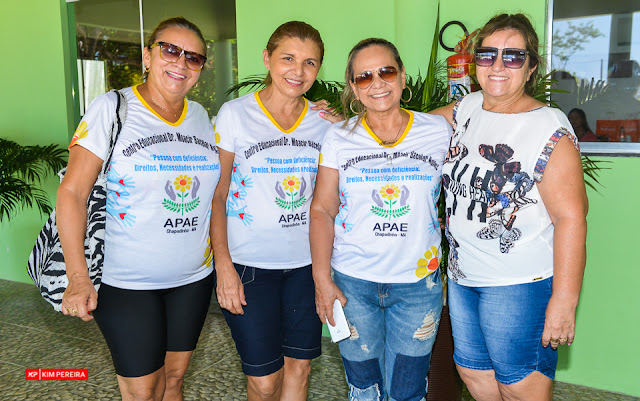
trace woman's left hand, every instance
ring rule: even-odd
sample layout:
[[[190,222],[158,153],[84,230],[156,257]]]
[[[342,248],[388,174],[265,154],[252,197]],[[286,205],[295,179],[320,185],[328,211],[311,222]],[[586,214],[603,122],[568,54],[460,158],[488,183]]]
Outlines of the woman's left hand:
[[[319,115],[323,118],[333,123],[339,122],[345,120],[340,114],[336,112],[335,108],[330,107],[330,103],[326,100],[323,99],[313,103],[316,105],[311,107],[312,110],[322,110]]]
[[[554,350],[560,345],[571,345],[575,337],[575,317],[576,307],[571,302],[552,295],[549,301],[546,311],[545,325],[542,337],[542,344],[545,348],[550,345]]]

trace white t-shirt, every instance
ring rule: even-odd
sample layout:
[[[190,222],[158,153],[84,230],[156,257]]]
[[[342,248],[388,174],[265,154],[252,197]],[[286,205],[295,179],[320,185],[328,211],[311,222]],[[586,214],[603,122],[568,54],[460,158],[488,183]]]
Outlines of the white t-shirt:
[[[105,257],[102,280],[105,284],[126,289],[156,289],[176,287],[200,280],[212,272],[209,233],[212,196],[220,176],[220,164],[213,131],[207,113],[198,103],[187,100],[182,115],[176,123],[169,123],[153,111],[134,88],[121,89],[128,101],[128,113],[113,153],[107,184],[107,209],[105,239]],[[107,157],[109,132],[116,110],[116,96],[108,93],[97,97],[90,106],[76,131],[70,146],[79,145],[87,149],[103,160]]]
[[[331,123],[321,118],[318,111],[309,110],[309,103],[305,100],[305,107],[297,122],[289,130],[283,130],[265,108],[256,92],[225,103],[220,110],[216,119],[215,132],[220,141],[218,147],[235,154],[231,184],[227,204],[227,220],[229,251],[234,263],[266,269],[287,269],[305,266],[311,263],[308,233],[309,212],[317,169],[320,146],[325,134]]]
[[[449,153],[443,169],[443,179],[446,195],[448,238],[450,245],[448,276],[459,284],[469,286],[497,286],[519,284],[545,279],[553,275],[553,225],[539,193],[536,183],[541,181],[547,161],[557,141],[567,134],[577,147],[577,140],[565,115],[558,109],[543,107],[524,113],[506,114],[483,110],[483,92],[477,92],[465,96],[454,108],[454,132]]]
[[[416,282],[437,270],[441,257],[441,233],[437,215],[437,202],[440,194],[441,172],[451,135],[451,127],[443,117],[409,112],[410,118],[407,128],[394,147],[384,147],[363,120],[351,131],[358,118],[351,118],[346,128],[337,123],[328,133],[322,146],[321,166],[338,170],[339,176],[340,205],[334,228],[335,236],[331,261],[333,268],[342,273],[359,279],[384,283],[407,283]]]

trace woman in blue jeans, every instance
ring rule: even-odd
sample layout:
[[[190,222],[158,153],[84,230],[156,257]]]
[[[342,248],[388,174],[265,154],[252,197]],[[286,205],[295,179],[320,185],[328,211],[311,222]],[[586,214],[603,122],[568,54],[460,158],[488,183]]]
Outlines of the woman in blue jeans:
[[[452,130],[443,117],[405,111],[400,105],[405,87],[405,75],[402,62],[395,46],[384,39],[370,38],[360,42],[350,51],[345,77],[347,84],[343,99],[344,109],[351,108],[357,115],[341,125],[335,124],[325,136],[321,151],[320,163],[311,211],[310,237],[317,312],[321,320],[334,324],[332,309],[335,299],[341,300],[352,335],[339,343],[351,400],[390,400],[415,401],[424,399],[427,391],[427,374],[442,307],[442,288],[439,270],[441,236],[437,213],[442,168]],[[410,99],[412,93],[407,89],[403,100]]]

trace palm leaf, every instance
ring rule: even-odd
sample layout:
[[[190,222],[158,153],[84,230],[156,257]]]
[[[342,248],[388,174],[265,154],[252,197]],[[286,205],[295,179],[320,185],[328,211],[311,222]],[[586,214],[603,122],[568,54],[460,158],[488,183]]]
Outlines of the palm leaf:
[[[264,88],[265,84],[264,82],[267,74],[255,74],[247,77],[243,80],[233,85],[225,92],[226,96],[229,96],[234,93],[243,90],[249,92]]]
[[[543,76],[539,74],[532,90],[532,97],[541,102],[549,105],[555,108],[560,108],[558,104],[553,100],[553,93],[568,93],[567,91],[555,88],[554,87],[558,81],[551,76],[557,71],[553,70],[547,74]]]
[[[429,61],[425,78],[424,89],[422,93],[422,110],[427,110],[432,101],[435,90],[436,92],[437,82],[436,68],[437,60],[437,53],[439,44],[438,35],[440,30],[439,23],[439,17],[440,5],[438,1],[437,15],[436,13],[436,20]]]
[[[321,100],[325,100],[329,102],[330,106],[336,108],[336,112],[341,113],[342,111],[342,106],[340,97],[344,87],[342,84],[336,81],[325,81],[317,79],[305,95],[307,99],[313,102]]]
[[[66,165],[66,157],[67,151],[55,145],[37,146],[23,146],[13,141],[0,138],[0,222],[5,218],[10,218],[23,208],[36,206],[41,215],[50,213],[52,209],[46,192],[37,186],[48,174],[55,173]]]
[[[611,169],[608,167],[602,167],[601,164],[604,163],[611,163],[610,161],[598,160],[594,160],[590,158],[586,155],[581,155],[583,169],[585,177],[585,184],[597,192],[598,190],[595,185],[596,184],[603,186],[598,180],[600,172],[600,170],[607,169]]]

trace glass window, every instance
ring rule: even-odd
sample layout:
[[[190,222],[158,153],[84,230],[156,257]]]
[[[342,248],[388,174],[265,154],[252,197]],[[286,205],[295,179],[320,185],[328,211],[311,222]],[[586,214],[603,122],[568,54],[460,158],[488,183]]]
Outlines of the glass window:
[[[221,0],[213,2],[209,0],[187,0],[178,3],[134,0],[103,1],[99,0],[81,0],[74,3],[78,57],[79,99],[81,114],[96,96],[111,89],[118,89],[141,83],[143,70],[142,55],[143,41],[159,22],[172,16],[183,16],[197,25],[201,30],[206,41],[208,59],[197,84],[186,97],[201,104],[211,116],[215,115],[224,102],[230,98],[225,95],[226,90],[237,81],[236,29],[235,24],[235,0]]]
[[[554,77],[558,82],[558,87],[568,93],[554,94],[553,98],[568,116],[581,142],[584,153],[615,154],[640,154],[640,2],[628,0],[612,0],[605,2],[598,0],[588,0],[578,3],[567,0],[554,0],[553,7],[551,68],[555,70]]]

